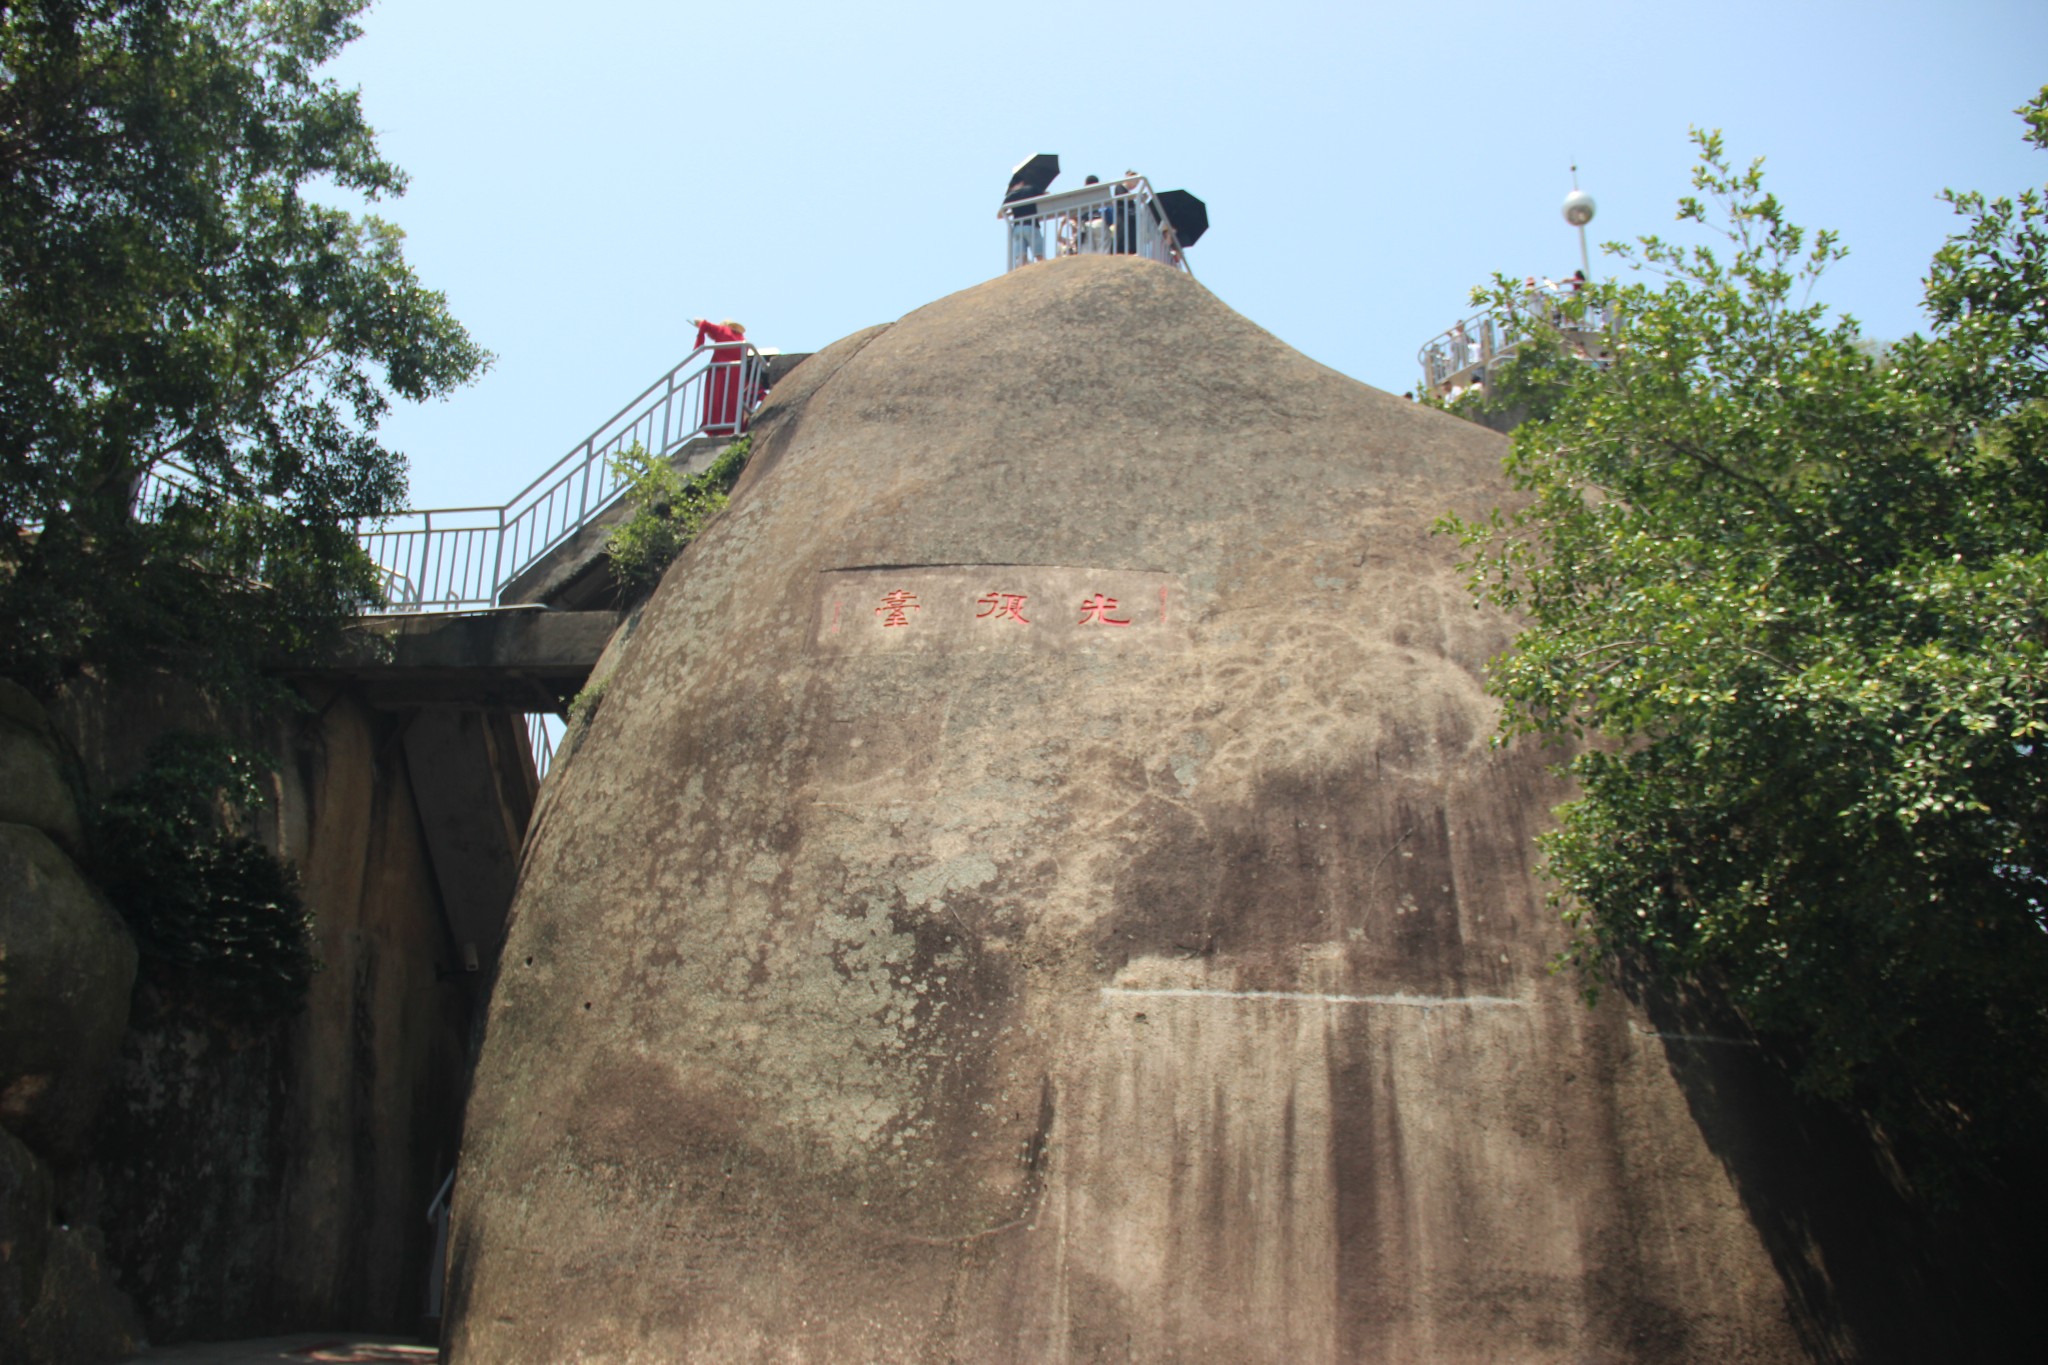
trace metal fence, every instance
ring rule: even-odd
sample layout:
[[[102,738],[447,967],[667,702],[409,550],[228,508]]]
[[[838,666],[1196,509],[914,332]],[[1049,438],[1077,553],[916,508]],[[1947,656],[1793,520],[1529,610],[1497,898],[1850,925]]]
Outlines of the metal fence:
[[[359,540],[385,576],[386,613],[494,607],[507,584],[617,501],[627,479],[616,469],[617,458],[636,445],[655,456],[666,457],[694,439],[735,437],[743,432],[763,387],[764,357],[749,344],[701,346],[616,413],[504,505],[410,510],[359,529]]]
[[[1610,320],[1601,309],[1589,303],[1578,317],[1571,306],[1579,297],[1570,285],[1534,285],[1511,313],[1488,311],[1472,314],[1429,340],[1417,352],[1425,389],[1441,398],[1487,374],[1495,364],[1510,359],[1535,326],[1548,326],[1561,332],[1575,349],[1587,355],[1603,352],[1602,339]]]
[[[1184,255],[1148,181],[1140,176],[1043,195],[1004,206],[998,215],[1007,223],[1007,271],[1051,257],[1091,254],[1126,254],[1139,256],[1187,271]]]
[[[445,581],[461,581],[487,555],[497,555],[496,546],[487,546],[476,537],[516,524],[524,498],[524,510],[547,504],[547,494],[562,482],[559,478],[550,486],[545,474],[504,508],[441,508],[432,512],[407,512],[423,523],[412,545],[417,551],[420,538],[445,535],[436,549],[431,545],[420,553],[429,572],[444,564]],[[134,516],[148,521],[160,515],[173,496],[213,504],[228,496],[215,484],[172,460],[162,460],[136,481],[131,506]],[[691,364],[689,359],[655,384],[572,453],[593,452],[592,457],[614,447],[614,440],[597,441],[608,428],[614,428],[638,406],[644,410],[623,428],[629,445],[635,434],[650,451],[653,447],[645,439],[653,413],[642,401],[659,390],[673,412],[679,404],[666,382]],[[526,741],[537,776],[547,778],[564,723],[552,712],[526,712]],[[407,610],[441,610],[444,605],[426,601],[416,582],[379,560],[385,574],[385,593],[387,614]],[[719,375],[722,367],[737,370],[742,379],[751,379],[760,373],[760,358],[750,348],[740,361],[717,360],[686,377],[675,393],[701,393],[696,384],[706,375]],[[670,449],[699,436],[725,436],[733,426],[745,427],[743,411],[736,418],[720,410],[714,422],[699,422],[670,443]],[[512,509],[515,515],[485,526],[446,526],[446,520],[472,514],[488,514],[493,518]],[[588,516],[595,516],[619,492],[617,479],[605,479],[591,486],[605,497]],[[434,518],[442,518],[442,526],[434,526]]]

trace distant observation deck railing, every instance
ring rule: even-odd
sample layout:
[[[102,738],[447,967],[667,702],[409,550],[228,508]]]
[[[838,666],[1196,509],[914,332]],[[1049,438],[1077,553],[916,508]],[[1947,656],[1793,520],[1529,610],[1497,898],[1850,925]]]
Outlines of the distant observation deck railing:
[[[1610,319],[1598,308],[1588,304],[1582,317],[1572,317],[1569,306],[1579,296],[1572,286],[1550,283],[1531,287],[1512,316],[1489,310],[1471,315],[1427,341],[1417,352],[1425,389],[1437,397],[1447,397],[1489,373],[1494,365],[1510,360],[1535,325],[1549,326],[1561,333],[1570,348],[1593,359],[1604,358]]]
[[[509,582],[613,505],[626,482],[615,467],[616,458],[634,445],[663,458],[695,439],[742,435],[763,387],[764,357],[750,344],[703,345],[623,407],[505,505],[408,510],[358,528],[359,541],[385,576],[383,613],[492,609]]]
[[[140,520],[154,520],[159,516],[166,503],[174,496],[196,499],[209,505],[216,505],[221,495],[209,481],[175,461],[164,459],[156,462],[137,480],[131,500],[131,515]]]
[[[1138,176],[1057,192],[1004,205],[998,213],[1007,226],[1007,272],[1052,257],[1094,254],[1133,254],[1189,272],[1185,256],[1147,178]]]

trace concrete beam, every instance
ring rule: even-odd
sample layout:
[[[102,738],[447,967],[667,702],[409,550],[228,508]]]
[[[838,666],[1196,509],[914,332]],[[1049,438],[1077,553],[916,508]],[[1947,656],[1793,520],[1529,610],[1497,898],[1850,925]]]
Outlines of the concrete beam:
[[[560,709],[582,686],[619,620],[612,612],[578,612],[535,609],[459,615],[428,615],[367,618],[352,629],[350,641],[326,665],[288,669],[289,674],[356,683],[368,703],[376,708],[451,707],[481,710],[543,711]]]

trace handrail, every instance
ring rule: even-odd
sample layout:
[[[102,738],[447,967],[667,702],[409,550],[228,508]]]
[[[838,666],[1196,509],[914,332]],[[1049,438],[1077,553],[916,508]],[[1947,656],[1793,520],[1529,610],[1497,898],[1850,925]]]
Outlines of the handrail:
[[[704,344],[653,382],[501,506],[409,509],[358,527],[358,539],[385,577],[384,614],[440,609],[487,609],[496,605],[507,585],[609,508],[623,492],[626,479],[615,467],[616,457],[636,443],[655,457],[667,457],[694,439],[739,436],[762,392],[765,361],[758,349],[744,342]]]

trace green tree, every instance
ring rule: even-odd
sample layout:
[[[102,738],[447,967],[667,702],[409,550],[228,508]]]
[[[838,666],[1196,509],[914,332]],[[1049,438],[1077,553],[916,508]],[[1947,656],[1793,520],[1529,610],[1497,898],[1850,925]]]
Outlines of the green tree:
[[[395,511],[404,494],[403,458],[379,444],[374,430],[395,397],[424,401],[476,376],[489,360],[406,265],[395,226],[311,199],[308,190],[331,189],[372,199],[404,190],[403,173],[380,156],[355,96],[315,73],[355,36],[363,0],[30,0],[0,7],[0,533],[0,670],[45,687],[82,667],[151,659],[228,675],[273,652],[305,647],[377,594],[377,577],[351,536],[355,520]],[[131,511],[145,485],[157,495],[147,516]],[[179,490],[157,483],[179,466]]]
[[[1563,808],[1545,851],[1583,965],[1645,970],[1665,987],[1724,999],[1779,1051],[1808,1090],[1858,1109],[1930,1169],[2038,1143],[2048,1108],[2048,468],[2048,222],[2041,197],[1948,196],[1964,227],[1936,256],[1926,289],[1931,331],[1874,353],[1849,317],[1831,318],[1809,292],[1843,250],[1832,234],[1803,232],[1763,187],[1761,163],[1732,167],[1717,134],[1695,133],[1701,159],[1678,215],[1718,244],[1686,247],[1656,238],[1607,249],[1651,278],[1592,291],[1618,319],[1611,365],[1538,355],[1555,405],[1514,432],[1507,470],[1526,499],[1480,523],[1460,523],[1479,597],[1520,613],[1527,626],[1489,676],[1507,735],[1573,743],[1580,797]],[[2030,140],[2048,149],[2048,89],[2023,111]],[[1517,291],[1498,280],[1488,301],[1511,309]]]

